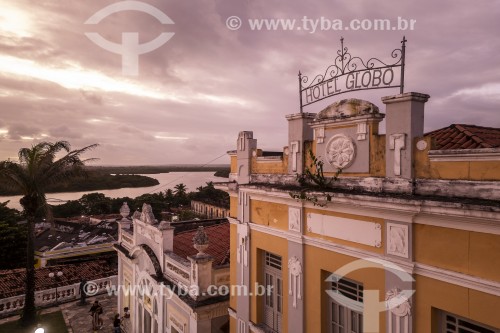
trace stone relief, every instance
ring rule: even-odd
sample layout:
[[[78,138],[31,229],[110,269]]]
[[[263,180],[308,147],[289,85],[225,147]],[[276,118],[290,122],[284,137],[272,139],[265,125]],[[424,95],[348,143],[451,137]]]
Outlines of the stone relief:
[[[360,141],[366,140],[367,133],[368,129],[368,127],[367,123],[358,123],[357,126],[357,140]]]
[[[344,135],[340,134],[339,135],[335,135],[331,138],[326,147],[326,154],[328,162],[334,167],[343,169],[351,165],[354,160],[356,148],[354,142],[348,137]]]
[[[388,242],[387,253],[392,255],[396,255],[401,257],[408,258],[408,226],[405,225],[388,223],[387,226],[387,238]]]
[[[300,260],[296,256],[292,256],[288,261],[289,277],[289,295],[293,295],[293,302],[292,304],[295,309],[297,305],[297,299],[302,299],[301,292],[301,282],[302,268]]]
[[[404,133],[400,134],[391,134],[389,138],[389,148],[394,151],[394,163],[393,168],[395,177],[396,176],[401,176],[402,172],[401,165],[402,152],[405,148],[405,136],[407,136]]]
[[[325,128],[323,127],[319,127],[321,128],[316,128],[314,131],[315,138],[317,142],[318,143],[322,143],[324,142],[325,134]]]
[[[142,207],[142,211],[140,219],[142,222],[150,224],[155,224],[156,222],[151,205],[144,203]]]
[[[300,208],[293,207],[289,207],[289,230],[299,232],[301,232],[301,213]]]
[[[401,290],[398,288],[394,288],[388,291],[387,290],[385,301],[386,299],[386,305],[390,312],[398,317],[402,317],[406,316],[411,315],[411,305],[408,299],[401,294]]]

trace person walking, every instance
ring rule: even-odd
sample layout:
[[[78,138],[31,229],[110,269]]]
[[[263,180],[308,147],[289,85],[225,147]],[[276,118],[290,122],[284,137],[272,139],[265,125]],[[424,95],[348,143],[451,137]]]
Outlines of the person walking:
[[[121,321],[119,313],[114,316],[113,326],[114,330],[114,333],[121,333]]]
[[[93,319],[92,322],[92,327],[94,331],[101,329],[103,325],[103,321],[100,317],[101,314],[103,314],[103,309],[102,307],[97,300],[96,300],[89,311],[90,312]]]

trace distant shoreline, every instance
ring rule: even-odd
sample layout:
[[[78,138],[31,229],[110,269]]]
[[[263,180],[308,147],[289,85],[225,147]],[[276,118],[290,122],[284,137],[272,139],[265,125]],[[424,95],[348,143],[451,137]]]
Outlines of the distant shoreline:
[[[229,166],[209,166],[205,167],[199,166],[134,166],[130,167],[124,166],[88,166],[88,178],[77,179],[68,183],[60,183],[50,187],[46,192],[47,194],[54,193],[89,192],[105,190],[114,190],[127,188],[150,187],[159,185],[158,180],[152,177],[144,176],[146,174],[154,176],[156,174],[175,172],[213,172],[216,177],[228,178],[229,174]],[[14,196],[21,194],[2,187],[0,183],[0,196]]]
[[[205,172],[209,171],[220,172],[225,172],[229,173],[229,165],[210,165],[206,166],[196,165],[176,165],[154,166],[149,166],[87,166],[88,171],[98,171],[107,173],[112,174],[154,174],[174,172]]]

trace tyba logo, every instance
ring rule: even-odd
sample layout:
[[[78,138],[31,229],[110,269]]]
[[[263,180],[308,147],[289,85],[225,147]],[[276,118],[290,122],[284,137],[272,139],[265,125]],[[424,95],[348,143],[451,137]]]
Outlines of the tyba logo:
[[[139,32],[122,32],[122,43],[118,44],[104,39],[100,34],[93,32],[88,32],[84,34],[93,42],[102,48],[110,52],[122,55],[122,73],[125,75],[138,75],[138,56],[155,50],[163,45],[173,37],[174,33],[168,32],[161,33],[158,37],[153,40],[143,44],[139,44]],[[101,22],[103,19],[112,14],[124,11],[137,11],[146,13],[156,18],[162,24],[174,24],[174,22],[165,14],[154,6],[138,1],[124,1],[112,4],[100,10],[90,17],[84,24],[95,25]]]

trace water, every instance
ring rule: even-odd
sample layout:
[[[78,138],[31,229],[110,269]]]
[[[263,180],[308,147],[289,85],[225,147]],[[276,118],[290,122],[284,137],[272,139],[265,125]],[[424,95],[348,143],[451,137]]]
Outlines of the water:
[[[79,199],[85,194],[96,192],[102,193],[108,197],[114,198],[127,196],[133,198],[146,193],[153,193],[166,190],[169,188],[174,189],[175,185],[182,183],[186,185],[188,191],[196,191],[196,187],[203,186],[209,181],[218,182],[222,182],[227,181],[227,178],[214,177],[214,171],[209,172],[175,172],[155,174],[146,174],[145,176],[157,179],[160,184],[152,187],[125,188],[110,190],[101,190],[78,192],[48,193],[46,196],[49,203],[54,205],[63,203],[68,200],[75,200]],[[0,202],[4,202],[10,200],[8,207],[20,210],[22,209],[19,203],[21,196],[0,196]],[[51,199],[63,200],[60,202]]]

